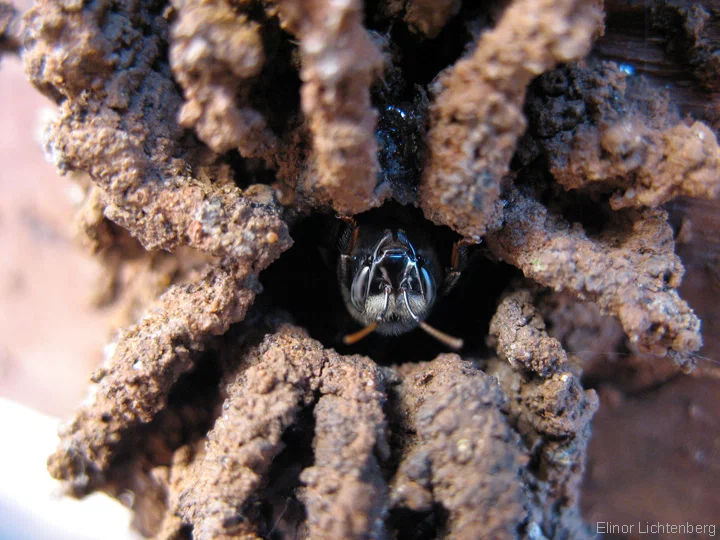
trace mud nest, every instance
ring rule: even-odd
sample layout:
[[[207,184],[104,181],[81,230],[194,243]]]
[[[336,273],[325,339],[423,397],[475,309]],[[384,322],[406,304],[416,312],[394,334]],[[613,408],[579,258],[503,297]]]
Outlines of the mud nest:
[[[579,517],[578,494],[597,395],[581,386],[582,363],[574,353],[593,345],[668,358],[667,369],[691,369],[701,344],[700,321],[676,292],[683,274],[664,203],[677,196],[713,198],[720,188],[720,154],[710,112],[703,122],[683,115],[652,83],[590,53],[604,30],[603,7],[592,0],[516,0],[475,5],[457,0],[223,1],[42,0],[23,16],[0,4],[0,50],[21,52],[30,81],[58,104],[58,116],[46,127],[46,151],[61,172],[73,172],[87,194],[78,222],[89,247],[107,263],[109,277],[98,302],[128,302],[129,325],[108,348],[106,363],[94,374],[90,397],[61,431],[61,442],[48,469],[77,496],[103,489],[133,507],[140,532],[162,538],[581,538],[592,534]],[[344,349],[338,342],[343,316],[333,270],[324,265],[323,248],[336,215],[351,216],[388,204],[414,209],[437,227],[439,237],[479,244],[455,294],[435,311],[437,324],[466,338],[462,355],[446,354],[416,334]],[[686,54],[703,91],[718,92],[718,52],[708,45],[709,23],[696,11],[659,1],[652,12],[659,29],[668,16],[688,23],[668,38]],[[155,279],[141,295],[119,277],[126,262],[141,258]]]

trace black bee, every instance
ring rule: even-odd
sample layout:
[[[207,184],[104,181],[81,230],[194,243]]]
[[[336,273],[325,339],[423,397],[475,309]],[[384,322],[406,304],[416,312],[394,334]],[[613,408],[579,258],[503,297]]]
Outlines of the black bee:
[[[445,334],[425,322],[439,296],[448,293],[459,277],[467,244],[458,241],[453,248],[451,266],[447,271],[441,266],[433,240],[426,228],[402,219],[362,220],[362,215],[359,222],[349,218],[344,220],[347,225],[340,235],[339,244],[340,254],[337,269],[339,283],[345,306],[352,317],[363,326],[362,330],[344,337],[345,344],[353,344],[374,331],[383,335],[399,335],[418,327],[453,349],[461,349],[463,340]]]

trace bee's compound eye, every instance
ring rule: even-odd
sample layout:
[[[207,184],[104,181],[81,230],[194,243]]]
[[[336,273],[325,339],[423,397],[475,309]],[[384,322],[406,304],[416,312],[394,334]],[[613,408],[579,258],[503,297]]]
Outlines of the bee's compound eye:
[[[420,268],[420,276],[422,280],[423,288],[427,304],[430,305],[433,303],[436,295],[435,283],[432,277],[426,268]]]
[[[363,266],[353,279],[351,290],[351,300],[355,308],[360,311],[364,310],[368,282],[370,270],[369,266]]]

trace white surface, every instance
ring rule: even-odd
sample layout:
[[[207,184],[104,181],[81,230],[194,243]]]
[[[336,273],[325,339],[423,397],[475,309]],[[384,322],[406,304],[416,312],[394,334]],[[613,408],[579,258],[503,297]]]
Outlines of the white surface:
[[[58,421],[16,403],[0,398],[0,424],[3,434],[0,443],[0,540],[134,540],[141,537],[129,529],[131,518],[129,510],[103,494],[94,494],[82,500],[77,500],[62,496],[60,484],[50,477],[46,469],[46,459],[56,448]]]

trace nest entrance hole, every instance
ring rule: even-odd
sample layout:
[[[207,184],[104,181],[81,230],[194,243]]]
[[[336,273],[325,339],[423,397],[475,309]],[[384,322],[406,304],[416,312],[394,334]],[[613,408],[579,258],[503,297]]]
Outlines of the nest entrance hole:
[[[404,508],[396,508],[391,510],[389,519],[393,529],[397,534],[397,540],[421,540],[431,538],[439,538],[444,536],[447,519],[447,511],[440,505],[434,505],[430,511],[424,512],[419,512]]]
[[[371,334],[353,346],[344,345],[342,337],[360,329],[360,325],[352,319],[344,305],[337,278],[337,235],[343,223],[331,215],[315,214],[300,220],[291,231],[296,244],[260,275],[264,290],[261,301],[289,313],[298,325],[303,326],[313,338],[343,354],[358,354],[367,355],[380,364],[393,364],[411,361],[430,361],[443,352],[451,351],[418,328],[395,338]],[[494,313],[500,296],[519,272],[511,266],[488,260],[481,245],[472,248],[467,266],[455,288],[446,296],[439,298],[427,322],[442,331],[462,338],[466,342],[461,354],[485,356],[488,351],[485,342],[490,320]],[[444,266],[448,266],[453,243],[459,237],[447,228],[434,226],[426,221],[419,210],[394,204],[370,212],[407,212],[424,221],[435,231],[438,254]]]
[[[449,18],[438,32],[431,37],[426,36],[414,29],[409,28],[406,21],[401,20],[405,15],[405,8],[396,16],[389,15],[387,3],[376,0],[365,1],[365,26],[390,42],[399,54],[399,65],[406,85],[405,92],[413,93],[415,85],[425,86],[431,83],[439,73],[449,66],[454,65],[458,59],[466,53],[481,32],[492,25],[492,19],[501,13],[503,2],[494,0],[479,6],[467,2],[462,4],[457,13]]]

